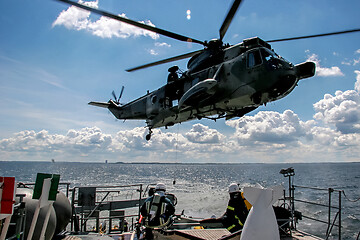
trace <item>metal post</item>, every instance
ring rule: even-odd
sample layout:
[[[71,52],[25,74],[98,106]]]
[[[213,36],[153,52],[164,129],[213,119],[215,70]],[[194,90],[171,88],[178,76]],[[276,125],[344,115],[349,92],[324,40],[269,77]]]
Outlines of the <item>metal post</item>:
[[[65,184],[67,185],[66,190],[66,196],[68,199],[69,195],[69,191],[70,185],[69,183]]]
[[[326,236],[329,236],[330,234],[329,230],[331,226],[331,194],[333,191],[333,189],[332,188],[328,188],[328,192],[329,196],[328,201],[328,225],[326,233]]]
[[[30,226],[30,231],[29,229],[27,240],[31,240],[34,232],[38,217],[40,210],[40,204],[36,207],[33,217],[32,222]]]
[[[2,230],[1,233],[0,238],[1,240],[5,240],[8,230],[9,224],[10,226],[11,216],[13,216],[9,214],[9,216],[5,218],[4,223],[3,221],[3,226],[1,230]]]
[[[53,201],[51,202],[50,203],[47,208],[47,211],[43,225],[40,236],[40,240],[44,240],[45,239],[45,235],[49,220],[51,212],[53,205]]]
[[[296,230],[296,221],[294,221],[295,208],[294,203],[295,203],[294,198],[294,194],[295,186],[293,185],[292,176],[294,175],[290,174],[289,175],[289,191],[290,197],[291,213],[293,218],[292,222],[292,226],[290,226]]]
[[[142,184],[140,184],[140,188],[139,193],[140,191],[139,202],[139,206],[138,217],[138,221],[140,219],[141,205],[142,191],[143,191],[142,188]]]
[[[341,240],[341,227],[342,229],[341,220],[341,193],[343,192],[339,191],[338,194],[339,192],[339,225],[338,229],[339,233],[338,231],[339,236],[339,240]]]
[[[77,221],[76,217],[75,200],[76,189],[75,187],[71,190],[72,192],[71,200],[72,216],[70,220],[71,222],[71,231],[73,231],[75,227],[76,221]],[[78,229],[75,229],[75,231],[76,233]]]

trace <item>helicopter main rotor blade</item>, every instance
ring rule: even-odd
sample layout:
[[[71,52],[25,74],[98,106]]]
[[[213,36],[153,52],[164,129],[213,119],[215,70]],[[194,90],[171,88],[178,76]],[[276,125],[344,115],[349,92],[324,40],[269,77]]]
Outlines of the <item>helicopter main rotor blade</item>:
[[[228,13],[219,31],[220,35],[220,40],[222,40],[227,31],[227,30],[231,23],[233,18],[236,13],[237,10],[239,6],[242,1],[243,0],[234,0],[233,4]]]
[[[122,22],[141,28],[149,31],[153,32],[178,40],[188,42],[192,42],[204,45],[206,44],[202,41],[192,38],[178,34],[165,30],[155,27],[138,22],[131,20],[130,19],[118,16],[105,11],[86,6],[76,2],[74,2],[70,0],[57,0],[63,2],[94,13]]]
[[[128,72],[131,72],[142,69],[154,66],[159,65],[166,63],[167,63],[180,60],[191,57],[197,54],[198,53],[202,52],[204,50],[199,50],[195,51],[180,55],[173,57],[158,61],[143,65],[133,68],[125,70]]]
[[[347,33],[360,32],[360,29],[352,29],[350,30],[342,31],[327,33],[311,35],[302,36],[289,38],[285,38],[272,40],[267,41],[265,41],[270,43],[273,42],[281,42],[286,41],[297,40],[311,38],[321,37],[334,35],[347,34]]]

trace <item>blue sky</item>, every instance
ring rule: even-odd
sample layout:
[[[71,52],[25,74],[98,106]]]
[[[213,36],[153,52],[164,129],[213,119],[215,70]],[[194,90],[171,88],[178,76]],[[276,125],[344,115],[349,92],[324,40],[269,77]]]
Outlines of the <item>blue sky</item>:
[[[157,129],[149,143],[144,140],[146,132],[144,121],[118,121],[106,110],[87,105],[88,101],[108,101],[113,90],[119,93],[121,86],[125,86],[122,102],[128,102],[163,85],[166,81],[168,68],[175,64],[185,71],[187,59],[127,74],[124,69],[200,49],[200,45],[181,42],[110,21],[52,0],[36,0],[30,1],[2,0],[0,7],[0,160],[33,160],[48,161],[53,158],[60,161],[154,161],[177,162],[283,162],[360,161],[360,96],[360,33],[271,44],[276,52],[295,64],[310,60],[317,62],[317,75],[313,78],[302,80],[292,93],[284,99],[269,104],[241,119],[212,121],[206,120],[188,122],[166,129]],[[360,1],[309,1],[290,1],[244,0],[223,41],[235,44],[246,38],[258,36],[265,40],[359,28]],[[121,1],[113,0],[86,1],[90,5],[171,31],[201,40],[217,38],[219,29],[232,1],[228,0],[169,1],[147,0]],[[187,10],[191,11],[190,18],[187,17]]]

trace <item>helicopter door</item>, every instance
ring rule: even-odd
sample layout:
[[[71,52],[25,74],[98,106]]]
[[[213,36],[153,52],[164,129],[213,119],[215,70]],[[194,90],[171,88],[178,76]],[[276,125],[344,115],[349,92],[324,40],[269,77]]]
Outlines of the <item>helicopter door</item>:
[[[259,79],[262,69],[261,67],[262,61],[261,55],[259,49],[258,49],[248,53],[247,58],[247,65],[249,77],[250,78],[252,82],[256,82]],[[256,104],[260,104],[261,102],[262,96],[262,92],[254,89],[255,91],[250,98]]]

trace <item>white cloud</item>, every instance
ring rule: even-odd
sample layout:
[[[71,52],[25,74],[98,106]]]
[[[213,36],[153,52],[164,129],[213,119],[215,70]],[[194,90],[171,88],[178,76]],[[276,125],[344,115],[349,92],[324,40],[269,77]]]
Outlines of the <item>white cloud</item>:
[[[290,110],[286,110],[283,114],[276,112],[268,112],[264,111],[258,113],[254,116],[245,116],[235,120],[227,121],[226,124],[236,129],[234,136],[240,144],[244,145],[263,144],[268,144],[280,147],[284,146],[284,144],[292,143],[296,143],[298,139],[306,135],[306,128],[309,123],[302,122],[296,114]]]
[[[354,66],[360,63],[360,58],[356,59],[353,59],[353,66]]]
[[[37,132],[30,130],[22,131],[15,134],[15,137],[1,140],[0,143],[0,150],[3,151],[30,152],[36,152],[40,151],[49,152],[65,152],[67,151],[83,153],[94,151],[98,149],[106,149],[112,144],[111,135],[103,134],[99,128],[94,127],[92,128],[84,128],[79,131],[73,130],[69,130],[66,135],[49,134],[48,131],[44,130]]]
[[[152,55],[158,55],[158,52],[155,51],[157,50],[151,49],[147,51]]]
[[[53,22],[52,26],[54,27],[58,25],[64,25],[66,28],[70,29],[81,30],[86,29],[88,24],[89,24],[89,20],[90,12],[78,8],[74,6],[70,6],[67,10],[63,10],[59,15],[57,19]],[[93,8],[98,8],[98,1],[92,2],[84,2],[80,0],[79,3],[82,4],[86,5]]]
[[[329,127],[316,126],[314,121],[303,122],[292,111],[288,110],[283,113],[267,112],[260,112],[252,117],[247,117],[242,121],[241,119],[228,121],[228,125],[234,128],[234,132],[226,136],[215,130],[201,124],[195,124],[191,130],[183,134],[163,131],[155,129],[151,140],[146,142],[145,137],[147,130],[142,127],[121,131],[115,134],[105,134],[98,127],[85,128],[78,130],[70,129],[66,135],[52,134],[44,130],[37,132],[32,130],[19,132],[12,137],[0,140],[0,159],[5,160],[27,159],[42,160],[48,160],[53,158],[59,161],[97,161],[107,159],[111,161],[138,161],[159,162],[163,161],[172,162],[176,160],[180,162],[261,162],[298,161],[302,162],[311,161],[339,161],[336,151],[341,151],[345,160],[354,160],[350,156],[358,156],[360,152],[360,133],[345,134]]]
[[[352,66],[355,66],[360,63],[360,58],[356,58],[358,59],[351,59],[353,60],[346,59],[340,63],[343,65]]]
[[[357,92],[360,93],[360,72],[359,70],[355,70],[354,72],[357,76],[356,77],[355,87],[354,87]]]
[[[349,66],[355,66],[360,63],[360,57],[356,57],[358,58],[355,58],[351,60],[350,61],[347,57],[343,62],[342,60],[341,64]],[[360,54],[360,49],[359,49],[354,52],[355,55]]]
[[[113,135],[103,133],[98,127],[93,127],[83,128],[79,130],[71,129],[65,135],[57,134],[51,134],[45,130],[37,132],[33,130],[27,130],[17,133],[12,137],[0,140],[0,159],[7,160],[18,159],[29,159],[29,156],[35,156],[36,160],[50,159],[52,158],[65,161],[86,157],[87,161],[102,159],[114,159],[118,161],[169,161],[169,155],[177,153],[182,160],[202,161],[206,160],[211,161],[211,153],[223,151],[220,145],[213,144],[218,142],[224,136],[215,130],[201,124],[193,127],[187,138],[180,134],[169,132],[165,133],[155,128],[151,141],[146,141],[145,138],[147,131],[144,127],[139,127],[129,130],[120,131]],[[195,131],[200,137],[196,144],[188,140]],[[202,133],[201,130],[207,131]]]
[[[316,54],[309,55],[307,61],[312,61],[316,63],[316,75],[319,76],[325,77],[334,76],[344,76],[344,74],[342,73],[340,68],[336,66],[334,66],[330,68],[326,68],[321,66],[320,63],[321,62]]]
[[[340,63],[343,65],[351,66],[353,64],[347,59],[346,59]]]
[[[163,43],[155,42],[155,49],[149,49],[148,52],[149,53],[152,55],[157,56],[155,55],[159,55],[159,50],[161,53],[161,48],[165,48],[163,47],[170,48],[171,46],[171,45],[164,42]]]
[[[297,114],[290,110],[281,113],[269,111],[262,111],[252,116],[245,116],[238,119],[226,121],[231,130],[224,133],[199,123],[193,125],[189,131],[182,133],[175,133],[170,130],[155,129],[150,141],[144,140],[148,130],[143,127],[120,131],[114,134],[107,134],[97,127],[90,127],[77,130],[72,128],[65,134],[52,134],[45,130],[40,131],[28,130],[20,132],[11,137],[0,140],[0,159],[5,160],[27,159],[46,160],[53,158],[59,161],[97,161],[106,159],[113,161],[188,162],[286,162],[333,161],[359,161],[360,151],[360,99],[359,92],[354,90],[338,91],[334,95],[326,94],[323,99],[314,104],[315,113],[314,120],[302,121]],[[360,71],[355,71],[357,78],[355,89],[359,81]]]
[[[201,124],[195,124],[189,132],[185,134],[186,138],[191,142],[198,143],[218,143],[225,137],[221,133],[214,129],[211,129],[207,126],[205,126]]]
[[[163,43],[156,42],[155,45],[155,46],[160,47],[171,47],[171,45],[167,43],[163,42]]]
[[[337,91],[334,96],[326,94],[323,99],[318,102],[314,104],[314,108],[317,113],[314,116],[315,119],[320,120],[327,124],[334,125],[337,131],[345,134],[352,133],[360,133],[360,127],[359,129],[360,119],[360,99],[359,92],[353,90],[349,90],[344,92],[340,91]]]
[[[148,36],[154,39],[158,39],[159,35],[155,33],[124,23],[103,16],[99,19],[93,22],[90,18],[90,12],[78,8],[74,6],[72,6],[67,9],[61,12],[58,17],[53,23],[53,27],[62,25],[69,29],[80,30],[85,30],[90,32],[94,35],[104,38],[110,38],[114,37],[123,38],[142,36]],[[98,1],[92,2],[84,2],[80,0],[79,3],[87,5],[94,8],[98,8]],[[144,21],[139,22],[152,26],[156,26],[149,20]],[[127,17],[124,13],[118,16],[125,18]]]

